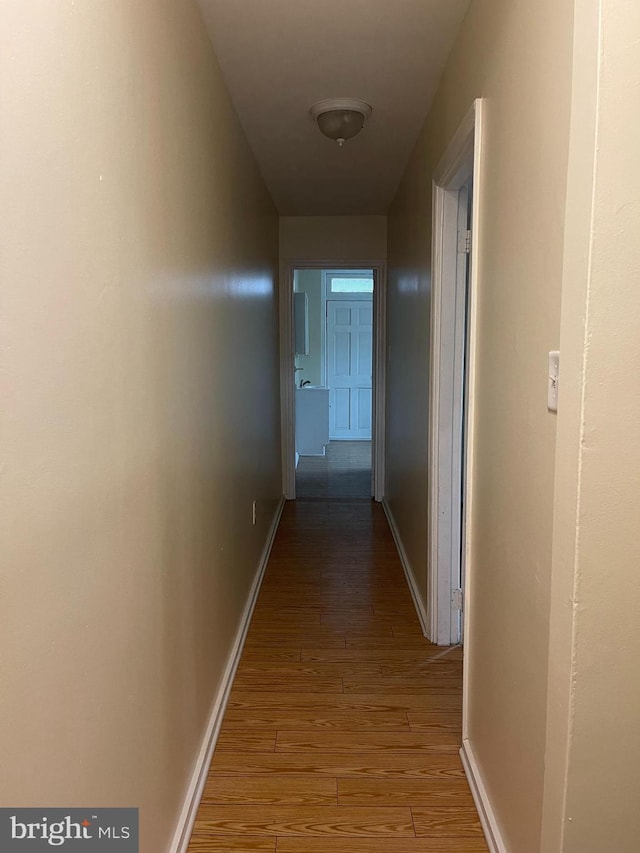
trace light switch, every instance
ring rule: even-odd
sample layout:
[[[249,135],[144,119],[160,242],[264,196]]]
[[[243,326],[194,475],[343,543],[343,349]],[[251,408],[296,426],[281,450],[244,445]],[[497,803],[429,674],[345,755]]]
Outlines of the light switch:
[[[548,407],[549,411],[558,412],[558,396],[559,374],[559,359],[560,355],[559,351],[551,351],[549,354],[548,381]]]

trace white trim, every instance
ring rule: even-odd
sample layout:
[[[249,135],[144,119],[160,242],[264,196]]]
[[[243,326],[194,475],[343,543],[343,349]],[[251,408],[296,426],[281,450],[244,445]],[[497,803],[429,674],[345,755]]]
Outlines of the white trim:
[[[381,264],[373,267],[374,277],[374,335],[373,370],[373,404],[374,416],[372,426],[372,491],[374,499],[379,502],[383,501],[385,489],[386,428],[385,424],[386,402],[386,313],[387,299],[386,264]]]
[[[293,267],[285,266],[281,271],[279,283],[279,309],[280,377],[281,426],[282,477],[282,489],[285,499],[295,499],[295,493],[295,358],[294,354]]]
[[[452,352],[452,424],[456,426],[457,433],[452,435],[454,452],[450,459],[451,483],[458,483],[458,488],[450,491],[454,499],[451,501],[450,572],[449,608],[450,612],[450,644],[462,643],[462,623],[460,610],[455,610],[453,602],[453,590],[464,589],[464,581],[462,548],[464,531],[463,504],[465,496],[463,470],[466,442],[465,416],[464,407],[467,398],[465,365],[467,326],[467,290],[470,283],[470,267],[467,255],[458,244],[456,277],[452,310],[453,329]],[[458,207],[455,228],[457,238],[469,228],[470,212],[469,182],[458,190]],[[471,161],[470,168],[472,173],[473,165]]]
[[[391,508],[385,498],[382,498],[382,505],[398,552],[405,576],[423,634],[426,638],[428,635],[428,628],[427,613],[419,592],[411,566],[404,548],[402,542]]]
[[[372,491],[375,501],[381,501],[384,494],[384,456],[386,391],[385,387],[386,305],[386,262],[382,260],[337,261],[333,259],[319,260],[304,260],[288,259],[281,263],[279,286],[280,320],[280,378],[281,400],[282,468],[283,492],[286,499],[295,499],[295,398],[293,340],[293,276],[295,270],[311,269],[348,271],[369,269],[373,270],[375,283],[373,296],[374,324],[373,405],[372,451]]]
[[[476,338],[477,300],[478,201],[480,194],[479,168],[482,133],[482,99],[477,99],[465,116],[434,173],[433,194],[431,351],[429,429],[428,603],[428,637],[433,642],[443,646],[458,641],[458,626],[452,616],[452,576],[456,574],[454,562],[459,559],[461,483],[454,460],[459,459],[465,442],[466,501],[464,509],[466,585],[464,616],[464,636],[468,636],[467,616],[469,608],[468,582],[470,575],[469,547],[472,530],[470,523],[470,503],[472,491],[473,411],[475,387],[474,374]],[[466,440],[456,414],[453,369],[456,351],[456,330],[460,331],[458,313],[465,308],[458,289],[464,284],[457,274],[459,190],[473,174],[473,194],[470,293],[468,328],[469,332],[467,369],[468,387]]]
[[[221,726],[233,681],[241,655],[255,605],[285,502],[283,496],[277,507],[239,625],[218,690],[213,702],[205,732],[195,763],[175,832],[169,849],[171,853],[186,853],[206,782],[209,768]]]
[[[440,186],[448,186],[455,183],[461,185],[464,181],[458,177],[460,172],[469,158],[473,158],[475,130],[477,126],[483,99],[475,99],[455,133],[433,174],[433,181]]]
[[[470,295],[469,304],[467,382],[468,397],[467,401],[465,478],[466,482],[466,497],[464,511],[464,523],[466,534],[464,546],[465,574],[465,594],[466,602],[463,612],[463,635],[468,645],[471,637],[470,628],[472,622],[473,612],[472,608],[474,575],[472,561],[473,530],[472,526],[474,493],[473,482],[476,443],[475,434],[475,416],[477,385],[477,359],[478,298],[480,283],[479,248],[482,240],[482,225],[480,213],[484,189],[483,160],[484,152],[484,99],[476,99],[475,104],[475,123],[473,171],[474,175],[471,226],[472,233]],[[463,705],[462,726],[463,744],[468,738],[468,699],[470,692],[470,664],[472,657],[471,650],[463,658]]]
[[[327,286],[326,275],[321,273],[321,311],[320,334],[320,357],[321,379],[321,385],[327,388],[327,325],[326,320]]]
[[[465,773],[470,787],[490,853],[508,853],[498,821],[492,807],[474,754],[470,742],[465,738],[460,751],[460,755]]]
[[[431,343],[429,462],[429,561],[428,574],[429,600],[429,639],[440,645],[449,645],[452,640],[451,600],[453,564],[457,541],[459,553],[459,528],[460,520],[456,505],[460,500],[458,484],[454,475],[454,460],[461,452],[459,424],[455,422],[454,414],[455,329],[458,288],[459,284],[457,242],[459,200],[457,188],[442,187],[433,183],[434,208]]]

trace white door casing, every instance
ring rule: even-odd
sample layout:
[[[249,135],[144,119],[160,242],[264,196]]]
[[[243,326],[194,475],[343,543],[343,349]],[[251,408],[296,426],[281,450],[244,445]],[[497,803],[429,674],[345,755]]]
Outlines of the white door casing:
[[[341,270],[355,270],[372,269],[374,277],[373,310],[374,321],[373,338],[372,482],[374,500],[381,501],[384,495],[385,453],[385,376],[386,356],[385,352],[386,330],[386,262],[382,260],[356,260],[345,263],[344,259],[308,260],[287,259],[281,262],[279,293],[280,317],[280,376],[283,494],[287,500],[295,499],[295,434],[294,399],[295,387],[292,378],[294,374],[293,287],[294,271],[298,269]]]
[[[429,487],[428,537],[429,541],[428,590],[429,640],[446,645],[469,636],[471,567],[471,535],[473,458],[475,340],[478,268],[474,258],[479,239],[479,217],[482,103],[475,102],[446,151],[434,175],[433,186],[433,254],[431,340]],[[469,300],[467,305],[467,271],[463,245],[467,222],[465,186],[473,175],[471,227]],[[463,421],[465,337],[467,341],[466,381],[467,385],[465,417]],[[463,626],[455,609],[456,600],[464,600]],[[464,596],[457,595],[465,568]],[[463,506],[463,481],[465,485]]]
[[[373,301],[350,300],[327,300],[327,384],[329,388],[330,440],[370,440],[372,432],[372,385]]]

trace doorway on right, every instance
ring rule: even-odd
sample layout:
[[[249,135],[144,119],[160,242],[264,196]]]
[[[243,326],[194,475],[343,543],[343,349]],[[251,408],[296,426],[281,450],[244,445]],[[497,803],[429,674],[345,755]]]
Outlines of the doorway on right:
[[[469,585],[472,579],[469,519],[471,515],[473,463],[474,364],[477,285],[477,272],[474,257],[478,221],[477,179],[480,161],[480,139],[481,101],[476,101],[451,142],[434,174],[433,195],[432,295],[429,435],[428,604],[427,622],[429,639],[439,645],[462,644],[469,617]]]

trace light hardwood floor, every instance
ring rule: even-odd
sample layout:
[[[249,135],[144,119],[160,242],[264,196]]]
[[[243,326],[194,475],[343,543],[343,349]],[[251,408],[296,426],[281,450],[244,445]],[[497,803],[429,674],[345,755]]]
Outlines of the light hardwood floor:
[[[382,508],[368,500],[288,502],[278,532],[235,681],[190,844],[188,853],[212,853],[220,851],[267,851],[276,853],[477,853],[487,849],[459,757],[462,649],[433,647],[422,636],[395,547]]]

